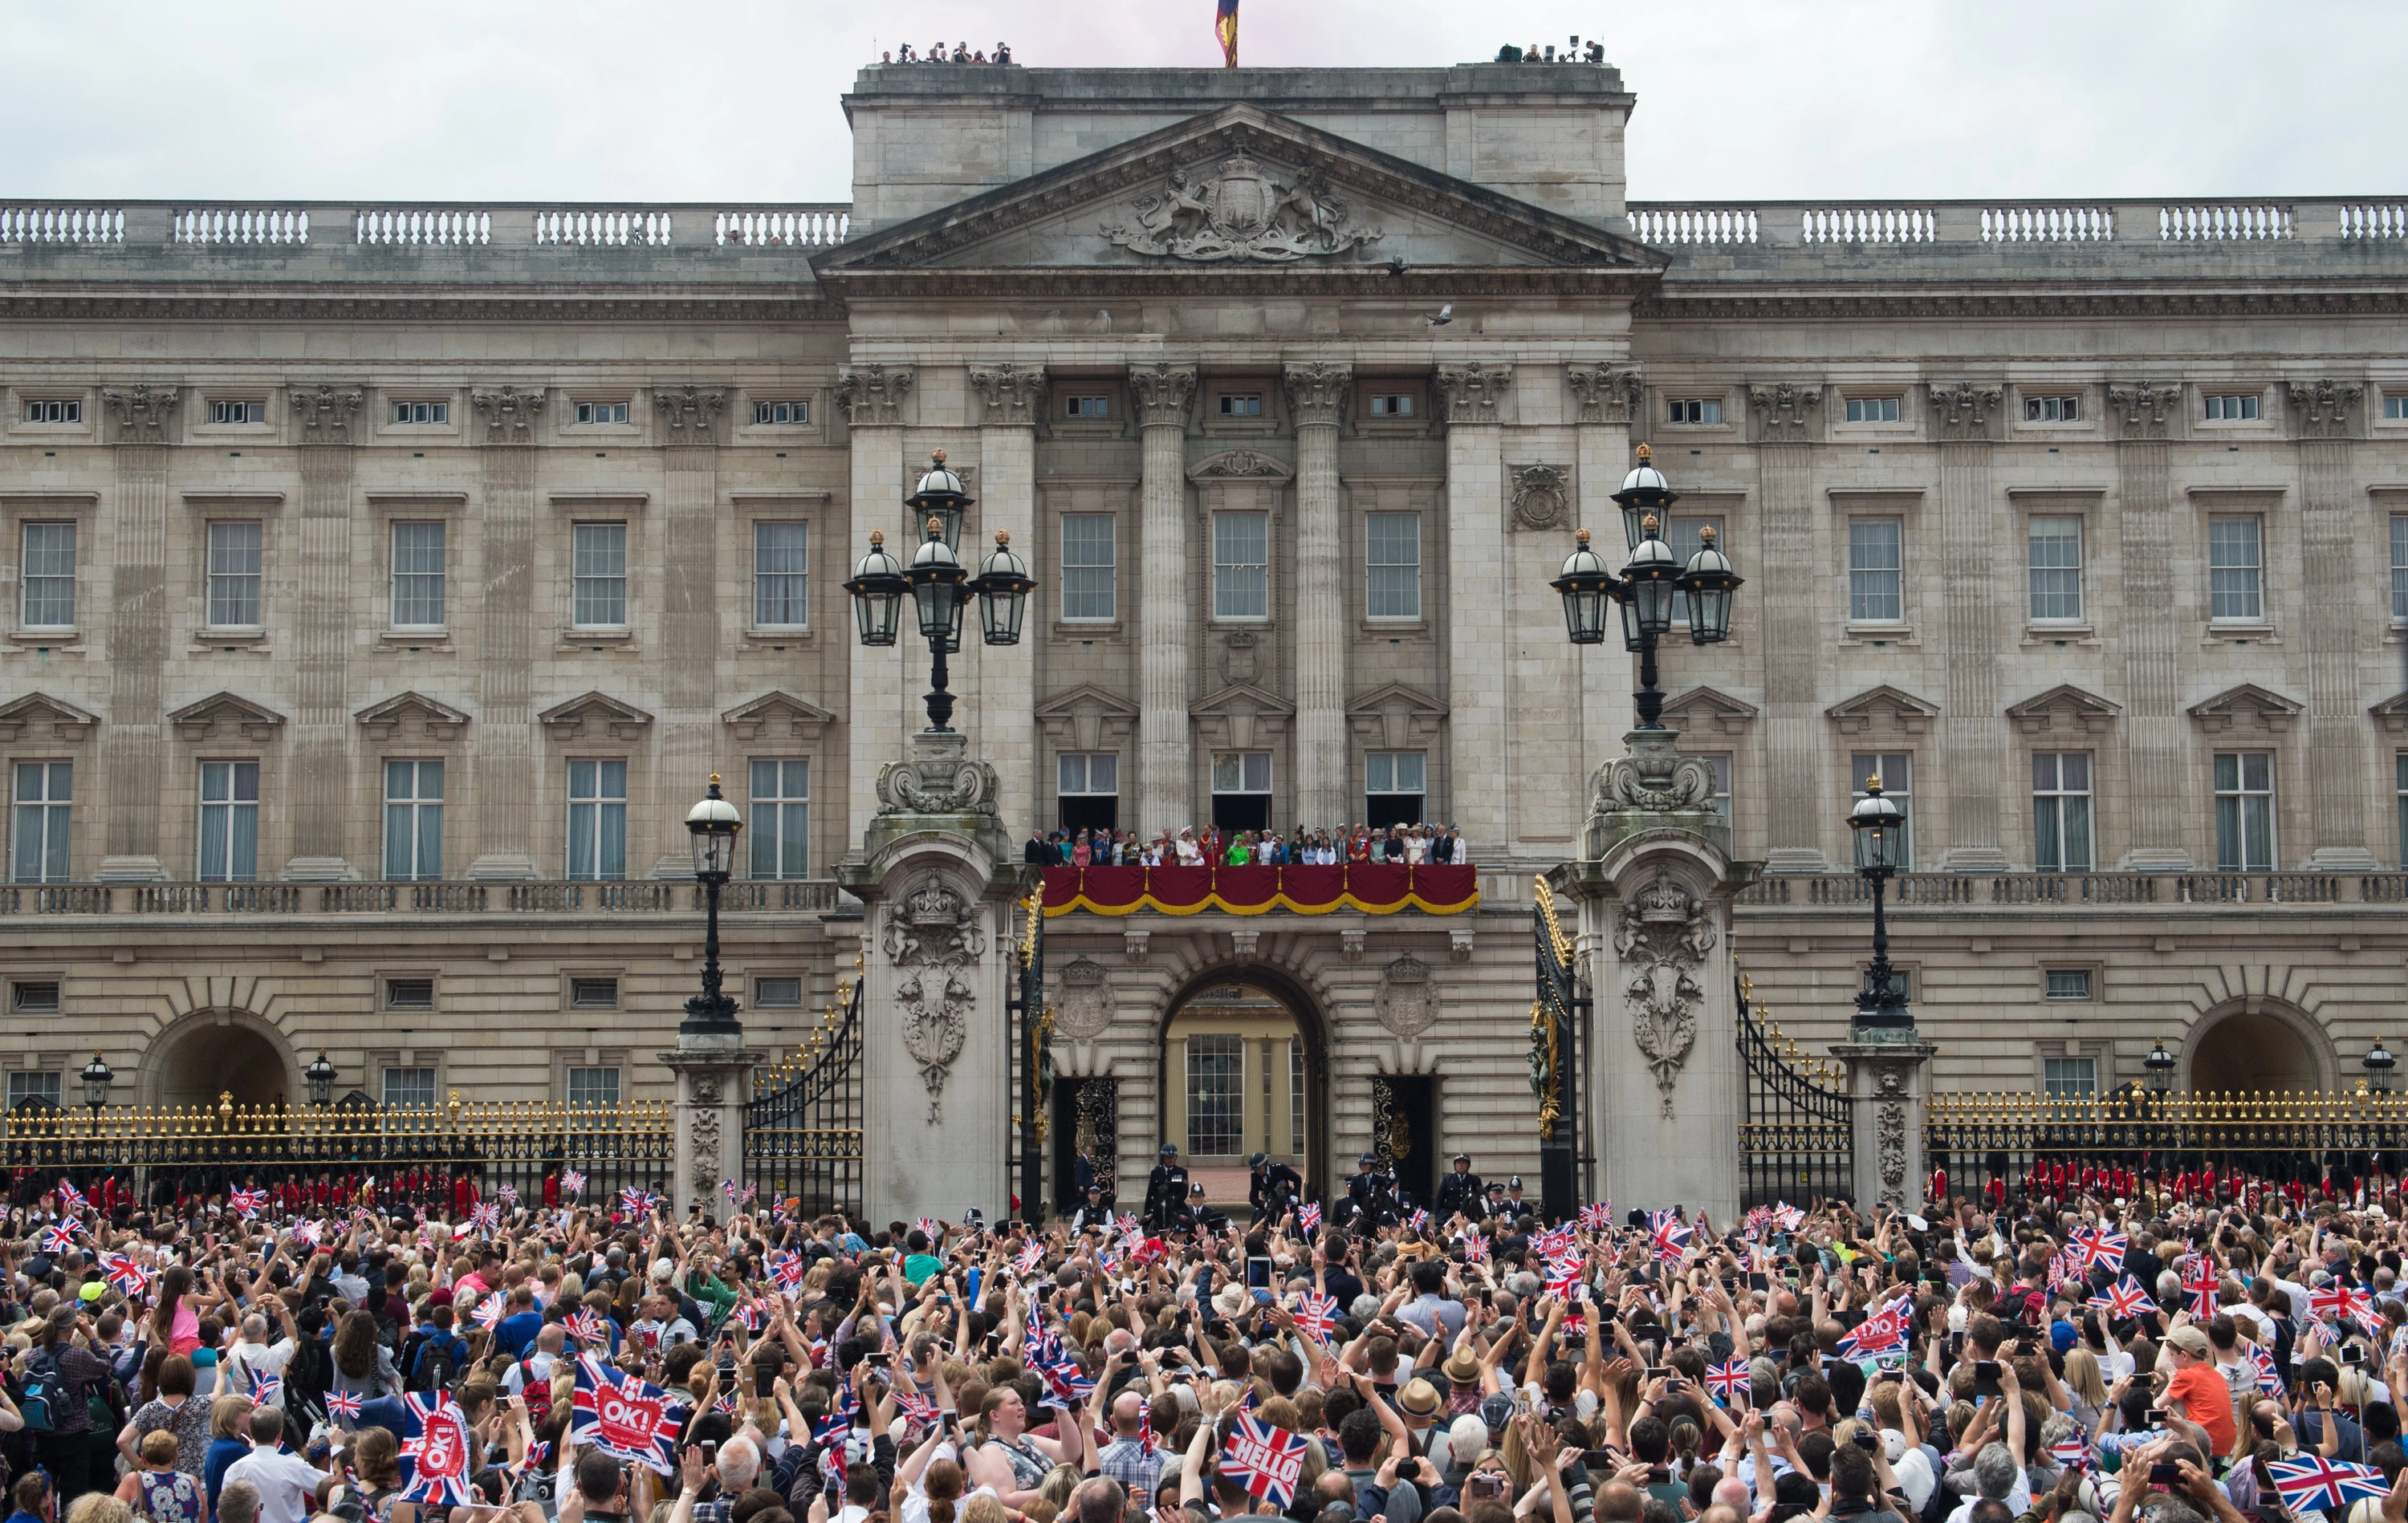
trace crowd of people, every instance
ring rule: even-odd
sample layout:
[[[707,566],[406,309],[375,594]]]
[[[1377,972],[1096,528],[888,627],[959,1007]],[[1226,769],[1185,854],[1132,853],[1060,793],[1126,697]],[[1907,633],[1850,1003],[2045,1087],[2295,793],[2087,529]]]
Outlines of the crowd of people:
[[[106,1208],[64,1181],[11,1214],[0,1259],[7,1356],[0,1423],[15,1523],[1200,1523],[1247,1513],[1316,1523],[2289,1523],[2315,1511],[2350,1523],[2408,1523],[2400,1415],[2408,1400],[2408,1306],[2401,1300],[2401,1202],[2026,1195],[1997,1208],[1961,1199],[1920,1216],[1833,1201],[1756,1207],[1736,1220],[1590,1205],[1561,1223],[1479,1187],[1461,1160],[1440,1210],[1322,1209],[1260,1165],[1252,1225],[1149,1213],[1055,1222],[859,1222],[776,1205],[676,1217],[636,1189],[609,1202],[480,1202],[465,1213],[339,1201],[287,1211],[249,1189],[145,1209],[123,1190]]]
[[[974,50],[965,41],[954,44],[949,54],[943,42],[933,43],[924,55],[917,53],[910,43],[900,45],[899,50],[889,50],[882,53],[882,63],[888,64],[1009,64],[1013,61],[1008,44],[998,41],[992,57],[982,50]]]
[[[1035,831],[1024,847],[1025,862],[1051,866],[1335,865],[1349,862],[1420,865],[1469,865],[1469,847],[1456,828],[1425,824],[1395,824],[1383,828],[1359,823],[1329,829],[1226,830],[1218,826],[1188,827],[1145,838],[1139,833],[1108,827]]]

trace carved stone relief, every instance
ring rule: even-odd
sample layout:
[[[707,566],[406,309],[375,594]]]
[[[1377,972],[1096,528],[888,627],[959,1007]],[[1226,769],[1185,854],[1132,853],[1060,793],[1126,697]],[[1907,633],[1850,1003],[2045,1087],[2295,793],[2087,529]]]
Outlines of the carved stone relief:
[[[1375,1010],[1382,1026],[1393,1034],[1402,1038],[1415,1037],[1434,1024],[1440,1012],[1439,995],[1428,965],[1409,955],[1395,960],[1384,967],[1375,1000]]]
[[[1343,420],[1354,372],[1349,364],[1316,362],[1286,365],[1282,378],[1295,425],[1339,425]]]
[[[168,415],[179,403],[178,388],[138,384],[131,387],[104,389],[103,401],[115,416],[116,442],[130,444],[163,444],[168,442]]]
[[[1274,459],[1249,449],[1239,448],[1223,452],[1198,464],[1192,474],[1194,479],[1268,477],[1286,477],[1289,469]]]
[[[900,407],[916,382],[915,367],[873,363],[839,370],[836,389],[837,404],[845,411],[850,427],[900,424]]]
[[[1247,631],[1234,631],[1225,634],[1222,666],[1225,678],[1230,683],[1247,683],[1254,680],[1258,672],[1257,637],[1254,633]]]
[[[2002,393],[2000,387],[1979,387],[1971,382],[1960,382],[1954,386],[1931,385],[1927,391],[1939,437],[1947,441],[1977,441],[1988,438],[1990,418],[1998,408]]]
[[[1440,365],[1434,380],[1441,400],[1442,416],[1449,424],[1483,424],[1498,422],[1498,406],[1512,386],[1513,375],[1512,365]]]
[[[1060,989],[1055,1009],[1056,1033],[1066,1040],[1080,1041],[1093,1040],[1109,1027],[1114,1013],[1104,967],[1083,956],[1064,966],[1060,977]]]
[[[301,441],[306,444],[351,444],[351,424],[365,398],[364,388],[322,384],[313,387],[298,385],[288,390],[288,405],[299,427]]]
[[[1325,178],[1309,166],[1285,177],[1240,150],[1206,173],[1174,166],[1163,192],[1140,196],[1133,205],[1134,222],[1107,223],[1099,228],[1108,242],[1136,253],[1192,262],[1285,263],[1339,254],[1381,238],[1381,230],[1353,224],[1351,208],[1334,196]]]
[[[536,416],[545,405],[546,391],[541,388],[522,391],[507,385],[495,390],[472,392],[472,406],[485,420],[488,444],[523,445],[530,443]]]
[[[982,426],[1033,427],[1043,397],[1047,371],[1039,365],[1019,365],[1008,363],[992,366],[972,366],[968,372],[968,382],[982,405]]]
[[[1570,518],[1570,473],[1565,468],[1543,464],[1510,465],[1513,486],[1511,500],[1512,521],[1518,529],[1543,530],[1562,527]]]
[[[1697,1038],[1698,1012],[1704,994],[1696,975],[1718,937],[1706,906],[1693,895],[1666,868],[1659,866],[1654,878],[1622,909],[1613,940],[1622,966],[1621,994],[1638,1047],[1656,1080],[1665,1118],[1672,1117],[1674,1088]]]
[[[668,441],[673,444],[705,444],[716,442],[718,419],[725,400],[724,390],[690,385],[655,391],[652,399],[655,414],[666,427]]]
[[[689,1183],[696,1192],[706,1193],[715,1189],[722,1176],[722,1144],[720,1116],[716,1110],[708,1110],[694,1117],[691,1123]]]
[[[1895,1064],[1881,1064],[1874,1074],[1875,1133],[1881,1200],[1895,1206],[1904,1206],[1908,1157],[1908,1117],[1907,1070]]]
[[[2287,388],[2288,401],[2301,438],[2340,438],[2348,437],[2350,413],[2364,392],[2363,385],[2321,378],[2313,382],[2289,382]]]
[[[2119,423],[2123,439],[2163,439],[2169,437],[2171,425],[2178,411],[2181,396],[2181,387],[2143,381],[2133,385],[2111,385],[2106,389],[2110,407]]]
[[[1813,421],[1822,399],[1822,387],[1816,383],[1781,382],[1749,388],[1749,408],[1759,443],[1802,443],[1812,438]]]
[[[974,906],[962,894],[932,875],[924,877],[889,907],[882,947],[897,976],[895,997],[901,1013],[904,1045],[919,1069],[929,1097],[928,1124],[941,1121],[941,1095],[953,1064],[963,1051],[976,992],[965,974],[985,952],[985,937]]]
[[[875,782],[880,815],[905,813],[951,814],[996,812],[999,789],[998,776],[992,766],[957,754],[951,760],[924,761],[913,757],[882,763]]]
[[[1140,427],[1174,426],[1184,428],[1199,374],[1195,366],[1154,365],[1131,365],[1127,379],[1139,410]]]
[[[1567,382],[1577,403],[1577,423],[1589,424],[1628,425],[1636,419],[1643,400],[1644,385],[1639,369],[1574,365],[1567,368]]]
[[[717,1105],[722,1097],[722,1083],[716,1075],[708,1074],[695,1074],[690,1080],[690,1094],[692,1102],[698,1105]]]

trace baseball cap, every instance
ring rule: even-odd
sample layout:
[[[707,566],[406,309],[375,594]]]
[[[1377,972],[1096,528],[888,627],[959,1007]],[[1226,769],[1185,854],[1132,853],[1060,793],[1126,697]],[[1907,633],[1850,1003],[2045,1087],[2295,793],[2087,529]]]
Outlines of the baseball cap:
[[[2208,1359],[2213,1357],[2212,1347],[2204,1332],[2195,1326],[2186,1325],[2175,1329],[2167,1335],[2166,1344],[2196,1358]]]
[[[79,1294],[80,1300],[88,1303],[100,1301],[107,1288],[104,1281],[88,1281],[81,1286]]]

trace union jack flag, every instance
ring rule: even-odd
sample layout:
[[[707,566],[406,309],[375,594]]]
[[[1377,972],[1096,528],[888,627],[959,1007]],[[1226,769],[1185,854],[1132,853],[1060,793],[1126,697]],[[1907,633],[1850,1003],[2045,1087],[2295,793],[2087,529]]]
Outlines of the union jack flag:
[[[491,1332],[503,1318],[506,1310],[505,1298],[499,1291],[489,1295],[477,1304],[471,1315],[473,1319],[480,1328]]]
[[[1113,1228],[1125,1240],[1132,1242],[1140,1239],[1143,1235],[1140,1222],[1135,1215],[1124,1213],[1113,1219]]]
[[[1416,1208],[1407,1218],[1405,1224],[1408,1230],[1417,1234],[1427,1228],[1430,1214],[1425,1208]]]
[[[255,1405],[281,1404],[282,1396],[280,1377],[260,1372],[253,1372],[251,1377],[250,1398]]]
[[[939,1236],[939,1224],[935,1218],[924,1217],[915,1219],[914,1230],[927,1237],[932,1243]]]
[[[1568,1300],[1581,1282],[1583,1263],[1578,1257],[1568,1256],[1559,1258],[1551,1256],[1545,1262],[1545,1288],[1549,1294]]]
[[[1649,1211],[1647,1217],[1656,1256],[1658,1260],[1677,1260],[1694,1234],[1692,1228],[1679,1220],[1670,1210]]]
[[[1611,1226],[1611,1207],[1608,1202],[1582,1205],[1579,1212],[1579,1220],[1581,1229],[1594,1232],[1609,1230]]]
[[[2077,1435],[2049,1445],[2049,1457],[2061,1468],[2086,1470],[2091,1469],[2090,1448],[2086,1438]]]
[[[624,1213],[631,1217],[641,1217],[649,1216],[657,1199],[649,1192],[638,1188],[630,1187],[621,1191],[621,1203]]]
[[[1320,1228],[1323,1218],[1323,1207],[1317,1203],[1307,1202],[1300,1205],[1297,1212],[1297,1220],[1300,1231],[1306,1233],[1312,1233]]]
[[[2216,1315],[2221,1280],[2215,1270],[2210,1266],[2202,1269],[2198,1278],[2185,1280],[2185,1289],[2190,1293],[2192,1315],[2197,1317],[2209,1318]]]
[[[781,1292],[790,1295],[799,1292],[808,1272],[808,1264],[800,1253],[789,1253],[772,1261],[770,1267],[772,1282]]]
[[[1242,1486],[1249,1493],[1283,1510],[1293,1505],[1309,1441],[1297,1434],[1261,1421],[1252,1414],[1241,1412],[1224,1447],[1219,1465],[1219,1474]]]
[[[296,1220],[294,1229],[294,1236],[314,1248],[321,1243],[322,1230],[319,1223],[313,1220]]]
[[[1045,1254],[1045,1245],[1041,1241],[1033,1239],[1024,1245],[1015,1256],[1014,1271],[1017,1275],[1025,1276],[1034,1273],[1042,1263]]]
[[[491,1232],[498,1228],[500,1217],[500,1209],[497,1203],[486,1203],[472,1206],[469,1217],[469,1225],[481,1234]]]
[[[2268,1462],[2266,1468],[2286,1505],[2296,1511],[2345,1508],[2354,1500],[2368,1499],[2382,1500],[2390,1490],[2380,1470],[2369,1465],[2332,1462],[2314,1455],[2302,1455],[2298,1460]]]
[[[610,1345],[610,1338],[608,1325],[601,1317],[590,1309],[578,1311],[564,1320],[564,1331],[586,1348],[607,1351]]]
[[[560,1191],[566,1195],[576,1195],[581,1193],[585,1183],[584,1175],[580,1171],[566,1170],[560,1174]]]
[[[1046,1386],[1050,1404],[1059,1405],[1067,1411],[1072,1411],[1094,1391],[1094,1382],[1073,1358],[1066,1356],[1039,1366],[1039,1371]]]
[[[229,1193],[227,1206],[238,1213],[244,1220],[253,1219],[267,1202],[267,1192],[264,1189],[236,1189]]]
[[[892,1394],[899,1415],[903,1416],[910,1429],[924,1431],[936,1426],[940,1416],[934,1401],[920,1395],[916,1390],[899,1385]]]
[[[2149,1294],[2131,1275],[2127,1274],[2100,1293],[2090,1298],[2088,1304],[2107,1310],[2113,1318],[2126,1319],[2136,1317],[2152,1303]]]
[[[122,1254],[104,1253],[98,1260],[110,1285],[130,1299],[147,1292],[150,1278],[150,1273],[129,1257]]]
[[[1339,1308],[1336,1296],[1308,1292],[1300,1297],[1294,1317],[1299,1329],[1317,1341],[1326,1341],[1335,1329]]]
[[[468,1481],[469,1432],[464,1414],[448,1394],[439,1393],[407,1393],[404,1441],[400,1454],[404,1498],[442,1505],[466,1505],[472,1501]]]
[[[1544,1230],[1533,1234],[1530,1241],[1531,1247],[1543,1256],[1553,1257],[1574,1251],[1576,1247],[1575,1233],[1570,1226]]]
[[[740,1197],[739,1188],[732,1178],[724,1178],[720,1184],[720,1190],[731,1204],[737,1203]]]
[[[1774,1209],[1773,1220],[1775,1225],[1785,1231],[1794,1231],[1803,1225],[1806,1216],[1804,1210],[1784,1203],[1777,1203]]]
[[[1707,1366],[1705,1384],[1710,1394],[1723,1401],[1727,1407],[1734,1400],[1747,1400],[1752,1390],[1752,1374],[1749,1360],[1737,1359],[1723,1363]]]
[[[68,1212],[80,1212],[89,1208],[89,1203],[85,1196],[68,1180],[63,1177],[58,1184],[56,1191],[62,1209]]]
[[[821,1474],[841,1486],[846,1480],[846,1453],[852,1427],[850,1416],[832,1412],[812,1428],[812,1438],[819,1449],[818,1468]]]
[[[2329,1313],[2341,1317],[2357,1318],[2364,1317],[2372,1305],[2370,1298],[2355,1288],[2334,1281],[2311,1292],[2310,1300],[2312,1314],[2320,1317]]]
[[[40,1236],[40,1247],[44,1254],[53,1256],[62,1255],[73,1246],[75,1229],[71,1224],[62,1223],[46,1229]]]
[[[520,1196],[515,1185],[505,1183],[498,1187],[495,1193],[498,1200],[503,1203],[514,1206],[520,1202]]]
[[[1032,1307],[1027,1316],[1025,1327],[1025,1347],[1027,1360],[1037,1363],[1049,1363],[1059,1359],[1063,1353],[1059,1340],[1044,1321],[1039,1311]]]
[[[1491,1250],[1489,1242],[1485,1235],[1478,1232],[1471,1232],[1464,1238],[1466,1263],[1478,1263],[1489,1261],[1491,1258]]]
[[[2285,1390],[2285,1384],[2274,1357],[2270,1350],[2261,1345],[2253,1345],[2250,1351],[2251,1363],[2256,1373],[2255,1378],[2257,1388],[2262,1393],[2280,1396]]]
[[[681,1425],[672,1407],[670,1393],[632,1375],[624,1374],[589,1354],[580,1354],[576,1360],[576,1385],[572,1402],[571,1430],[577,1441],[669,1476],[677,1473],[675,1444]]]
[[[2128,1235],[2101,1229],[2090,1229],[2074,1231],[2069,1245],[2080,1249],[2086,1266],[2105,1264],[2112,1268],[2121,1264],[2129,1245]]]
[[[2045,1288],[2053,1292],[2065,1284],[2082,1281],[2086,1272],[2087,1261],[2080,1247],[2070,1245],[2050,1259]]]
[[[330,1391],[325,1394],[325,1407],[330,1417],[339,1417],[355,1420],[359,1416],[362,1406],[362,1398],[355,1392]]]
[[[1872,1315],[1842,1338],[1837,1352],[1852,1360],[1860,1360],[1895,1350],[1904,1344],[1912,1297],[1900,1296]]]

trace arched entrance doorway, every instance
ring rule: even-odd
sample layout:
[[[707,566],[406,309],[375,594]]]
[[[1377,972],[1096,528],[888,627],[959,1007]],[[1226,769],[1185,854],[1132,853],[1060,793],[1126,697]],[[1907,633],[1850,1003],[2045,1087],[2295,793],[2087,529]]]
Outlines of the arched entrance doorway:
[[[1199,977],[1169,1002],[1163,1030],[1157,1093],[1162,1099],[1160,1140],[1177,1143],[1194,1178],[1205,1184],[1207,1200],[1220,1207],[1243,1206],[1248,1191],[1246,1157],[1259,1150],[1299,1170],[1309,1197],[1327,1194],[1332,1182],[1327,1155],[1328,1101],[1326,1040],[1316,1006],[1294,982],[1269,970],[1245,969]],[[1126,1181],[1122,1208],[1135,1210],[1143,1203],[1143,1178]]]
[[[216,1108],[222,1095],[230,1094],[235,1106],[267,1107],[289,1102],[287,1057],[266,1036],[239,1021],[220,1022],[204,1017],[171,1034],[153,1066],[155,1080],[154,1103],[163,1105]]]
[[[2234,1010],[2201,1028],[2191,1043],[2188,1087],[2195,1091],[2209,1092],[2318,1090],[2329,1087],[2318,1053],[2297,1025],[2270,1011]]]

